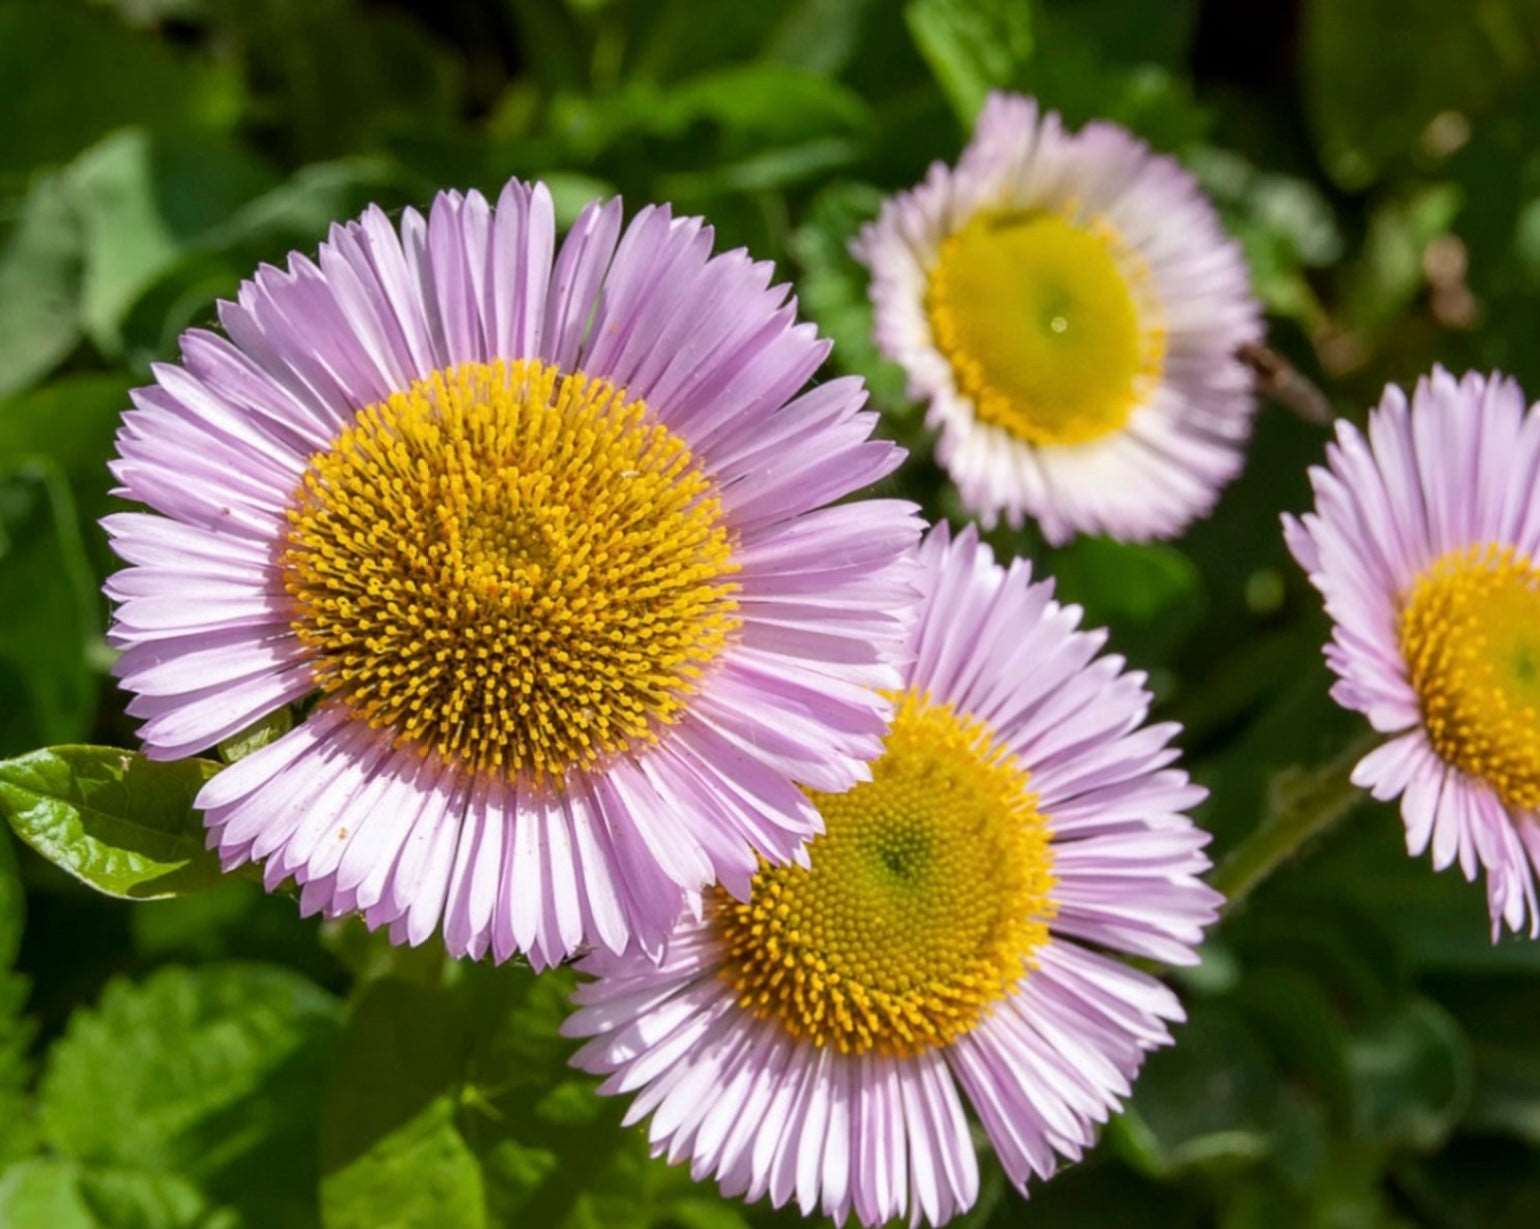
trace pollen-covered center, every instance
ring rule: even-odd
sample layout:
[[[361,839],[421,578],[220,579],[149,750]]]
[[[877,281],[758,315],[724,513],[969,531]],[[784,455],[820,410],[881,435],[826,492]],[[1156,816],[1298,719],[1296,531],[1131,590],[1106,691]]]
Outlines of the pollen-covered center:
[[[361,412],[326,452],[314,455],[295,496],[282,562],[297,635],[310,652],[318,686],[355,715],[407,744],[472,768],[557,785],[566,772],[655,737],[658,725],[676,719],[696,678],[736,626],[730,577],[735,568],[718,501],[684,442],[610,384],[530,361],[463,365],[431,376]]]
[[[810,868],[761,866],[746,904],[717,891],[709,908],[725,954],[722,975],[738,992],[740,1004],[755,1015],[776,1020],[794,1035],[849,1053],[911,1054],[949,1043],[968,1031],[1028,973],[1053,911],[1050,837],[1022,767],[993,738],[985,724],[911,691],[903,695],[882,756],[872,766],[873,779],[841,795],[812,794],[827,829],[809,845]]]
[[[1450,552],[1423,572],[1400,613],[1400,644],[1432,746],[1445,761],[1490,784],[1511,808],[1540,809],[1540,567],[1508,546],[1486,545]]]
[[[1033,445],[1085,443],[1121,429],[1158,380],[1164,352],[1164,333],[1137,291],[1147,274],[1106,223],[1082,226],[1047,211],[984,211],[943,241],[930,278],[926,303],[935,342],[951,366],[959,390],[972,400],[978,417]]]

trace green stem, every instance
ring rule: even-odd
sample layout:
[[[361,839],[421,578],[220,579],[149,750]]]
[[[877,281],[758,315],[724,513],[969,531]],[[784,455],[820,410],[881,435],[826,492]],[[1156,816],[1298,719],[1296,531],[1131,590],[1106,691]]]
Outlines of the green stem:
[[[1228,909],[1233,909],[1285,862],[1295,855],[1312,839],[1341,821],[1366,795],[1349,780],[1355,764],[1381,740],[1375,735],[1367,734],[1350,742],[1337,756],[1315,769],[1288,769],[1273,780],[1269,810],[1265,820],[1241,842],[1219,866],[1210,884],[1226,896]]]

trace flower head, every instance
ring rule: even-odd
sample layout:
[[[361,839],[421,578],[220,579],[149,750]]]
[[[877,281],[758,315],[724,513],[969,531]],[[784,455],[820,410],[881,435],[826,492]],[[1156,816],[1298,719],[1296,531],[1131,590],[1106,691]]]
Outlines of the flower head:
[[[970,530],[954,541],[942,527],[920,548],[925,596],[891,733],[868,781],[841,795],[810,794],[826,825],[802,865],[762,866],[742,899],[716,889],[677,924],[658,964],[635,956],[590,955],[566,1032],[589,1039],[573,1062],[608,1078],[601,1091],[636,1094],[628,1119],[650,1115],[654,1149],[736,1194],[876,1225],[898,1215],[940,1224],[974,1203],[979,1175],[963,1103],[969,1102],[1016,1186],[1053,1174],[1059,1156],[1077,1158],[1129,1090],[1146,1052],[1166,1043],[1182,1008],[1169,989],[1110,953],[1188,964],[1221,898],[1202,883],[1207,836],[1183,814],[1204,796],[1173,763],[1172,725],[1144,725],[1150,695],[1118,657],[1097,656],[1105,634],[1075,630],[1080,611],[1057,604],[1023,561],[1002,569]]]
[[[1027,98],[995,93],[984,106],[973,139],[954,169],[937,163],[923,184],[891,200],[859,236],[855,252],[870,267],[878,346],[907,371],[911,395],[929,403],[929,423],[940,431],[937,453],[969,508],[989,525],[1002,515],[1013,527],[1030,515],[1056,544],[1084,531],[1130,540],[1172,536],[1211,508],[1221,487],[1238,473],[1254,407],[1252,380],[1235,351],[1261,335],[1241,253],[1188,173],[1113,124],[1096,122],[1071,135]]]
[[[1503,925],[1540,934],[1534,878],[1540,863],[1540,497],[1540,407],[1526,413],[1523,394],[1512,380],[1468,374],[1458,382],[1439,368],[1407,398],[1397,387],[1388,387],[1365,432],[1340,422],[1324,468],[1311,469],[1316,511],[1284,522],[1289,548],[1323,595],[1335,628],[1325,656],[1338,679],[1331,693],[1340,705],[1364,713],[1377,731],[1394,736],[1358,764],[1352,779],[1382,801],[1400,797],[1410,854],[1430,849],[1436,870],[1458,861],[1468,880],[1484,867],[1494,940]]]
[[[408,209],[396,228],[377,208],[332,231],[316,262],[296,253],[285,271],[264,266],[219,313],[225,336],[194,329],[125,416],[113,469],[124,495],[151,508],[104,522],[127,567],[109,581],[120,675],[150,756],[176,758],[211,746],[279,707],[316,693],[320,700],[298,728],[213,778],[197,800],[226,865],[264,859],[268,885],[295,877],[305,911],[354,912],[414,943],[441,927],[452,952],[557,961],[583,944],[657,943],[686,893],[720,880],[743,892],[758,865],[789,861],[821,823],[802,787],[839,792],[866,778],[886,727],[912,595],[913,508],[891,501],[828,505],[893,470],[902,452],[873,439],[861,383],[842,379],[800,392],[827,350],[764,265],[737,251],[715,256],[703,221],[647,207],[622,232],[619,200],[589,206],[558,249],[549,192],[513,180],[493,208],[478,193],[439,195],[426,219]]]

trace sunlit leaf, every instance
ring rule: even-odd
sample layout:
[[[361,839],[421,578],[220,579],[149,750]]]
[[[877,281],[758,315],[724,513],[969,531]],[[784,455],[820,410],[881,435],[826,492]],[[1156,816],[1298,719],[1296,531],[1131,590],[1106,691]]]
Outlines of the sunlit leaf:
[[[0,1224],[56,1229],[241,1229],[238,1215],[231,1210],[211,1208],[203,1194],[190,1182],[171,1174],[159,1174],[125,1168],[89,1166],[52,1158],[36,1158],[14,1166],[0,1176]]]
[[[572,983],[570,972],[552,971],[537,977],[526,968],[473,966],[448,978],[449,984],[414,983],[392,976],[373,982],[355,1007],[328,1098],[323,1139],[322,1202],[326,1229],[364,1229],[388,1213],[397,1229],[441,1226],[448,1208],[455,1225],[537,1224],[558,1229],[648,1229],[681,1222],[734,1229],[744,1225],[730,1205],[716,1205],[685,1173],[649,1158],[641,1132],[620,1130],[621,1103],[596,1096],[592,1081],[566,1068],[570,1045],[556,1033]]]
[[[183,1175],[214,1197],[243,1209],[250,1223],[304,1224],[314,1179],[314,1135],[322,1072],[331,1058],[338,1013],[337,1001],[305,978],[273,966],[229,963],[186,969],[168,966],[141,982],[112,981],[96,1007],[75,1013],[63,1037],[50,1049],[39,1093],[43,1135],[56,1153],[85,1163]]]
[[[37,179],[25,200],[19,220],[6,241],[0,244],[0,398],[26,387],[58,365],[76,347],[81,335],[79,299],[83,272],[83,243],[79,221],[64,180],[57,175]],[[0,10],[1,23],[7,10]]]
[[[961,122],[970,127],[990,90],[1016,83],[1034,47],[1030,5],[1011,0],[911,0],[903,10],[910,32]]]
[[[1083,606],[1087,625],[1112,627],[1116,645],[1138,646],[1141,664],[1159,664],[1204,617],[1203,580],[1189,558],[1176,548],[1165,544],[1120,543],[1107,538],[1082,536],[1065,548],[1054,552],[1046,570],[1056,580],[1059,599]]]
[[[85,267],[81,313],[84,327],[98,347],[111,354],[120,347],[119,325],[140,294],[177,260],[189,244],[232,214],[244,201],[270,186],[271,176],[252,160],[214,142],[164,138],[154,139],[141,128],[119,132],[86,152],[70,166],[68,178],[83,232]]]
[[[110,896],[144,900],[199,890],[220,881],[218,858],[205,847],[201,818],[192,808],[193,797],[220,765],[197,759],[155,763],[136,753],[108,747],[58,746],[0,762],[0,810],[19,837],[50,862],[86,884]]]

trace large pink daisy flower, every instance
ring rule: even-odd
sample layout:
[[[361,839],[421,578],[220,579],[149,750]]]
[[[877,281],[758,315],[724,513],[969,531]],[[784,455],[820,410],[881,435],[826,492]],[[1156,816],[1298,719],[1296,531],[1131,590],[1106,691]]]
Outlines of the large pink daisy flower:
[[[940,1224],[975,1202],[978,1173],[964,1102],[970,1104],[1015,1185],[1052,1174],[1060,1156],[1077,1158],[1128,1091],[1147,1051],[1170,1042],[1166,1022],[1183,1018],[1176,996],[1156,979],[1114,958],[1116,952],[1187,964],[1221,898],[1202,883],[1207,836],[1182,813],[1204,796],[1173,763],[1172,725],[1144,726],[1150,695],[1118,657],[1097,655],[1105,634],[1075,630],[1080,611],[1051,601],[1051,583],[1031,583],[1028,563],[999,567],[970,530],[953,543],[943,527],[921,549],[926,595],[893,727],[871,780],[842,795],[813,794],[827,828],[808,848],[808,866],[762,867],[745,902],[714,891],[676,926],[660,961],[593,953],[565,1032],[589,1039],[573,1062],[608,1078],[601,1091],[636,1094],[628,1120],[650,1115],[654,1149],[736,1194],[876,1225],[898,1215]]]
[[[331,232],[316,261],[294,254],[286,271],[264,266],[219,313],[226,336],[194,329],[125,416],[113,469],[124,495],[151,508],[104,521],[126,568],[109,581],[120,675],[149,755],[172,759],[208,748],[282,706],[319,692],[320,701],[296,729],[215,776],[196,800],[226,866],[264,859],[267,884],[296,879],[305,911],[354,912],[415,944],[441,926],[451,952],[558,961],[583,944],[656,943],[677,914],[682,894],[718,881],[744,893],[760,858],[785,863],[821,825],[801,786],[837,793],[866,778],[886,727],[911,598],[909,554],[920,529],[910,505],[885,501],[828,506],[894,469],[902,451],[873,439],[862,383],[839,379],[799,393],[828,351],[771,273],[741,250],[713,256],[710,227],[649,206],[623,230],[619,199],[586,208],[558,249],[548,190],[511,181],[493,209],[479,193],[439,195],[426,219],[409,208],[396,228],[378,208]]]
[[[928,422],[940,431],[937,452],[967,506],[989,525],[1002,516],[1013,527],[1032,516],[1050,542],[1061,543],[1080,531],[1131,540],[1173,536],[1212,508],[1221,487],[1238,473],[1254,407],[1253,380],[1235,352],[1262,333],[1243,258],[1188,172],[1115,125],[1099,121],[1071,134],[1027,97],[992,94],[956,168],[937,163],[921,185],[890,200],[857,240],[856,253],[870,268],[877,344],[907,372],[911,395],[930,404]]]
[[[1468,374],[1458,382],[1439,368],[1407,397],[1388,386],[1364,433],[1340,422],[1324,468],[1311,468],[1317,509],[1299,519],[1283,518],[1289,548],[1323,595],[1335,628],[1325,656],[1339,680],[1331,692],[1340,705],[1364,713],[1376,730],[1393,737],[1357,764],[1352,780],[1382,801],[1400,797],[1409,853],[1415,856],[1429,848],[1439,871],[1457,860],[1468,880],[1485,867],[1494,941],[1503,926],[1540,935],[1534,878],[1540,863],[1540,437],[1540,406],[1526,413],[1522,391],[1509,379]]]

